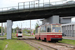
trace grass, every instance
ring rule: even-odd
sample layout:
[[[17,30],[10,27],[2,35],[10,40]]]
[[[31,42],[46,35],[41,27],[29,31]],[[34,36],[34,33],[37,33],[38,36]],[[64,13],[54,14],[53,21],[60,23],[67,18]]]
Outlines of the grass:
[[[6,37],[6,32],[4,36],[0,36],[1,37]]]
[[[17,40],[0,40],[0,50],[5,50],[3,49],[8,50],[36,50],[36,49],[23,41]],[[4,46],[8,45],[8,47],[7,48]]]
[[[23,33],[23,36],[31,36],[35,37],[35,35],[28,35],[31,33],[25,34],[27,33]]]
[[[12,33],[12,37],[16,37],[16,33]]]
[[[5,46],[5,45],[8,43],[2,40],[0,40],[0,50],[4,50]]]
[[[27,33],[23,33],[23,36],[31,36],[35,37],[35,35],[28,35],[31,33],[25,34]],[[16,33],[12,33],[12,37],[16,37]],[[8,37],[6,35],[8,34],[3,35],[5,36],[0,36],[1,37]]]
[[[63,40],[58,42],[69,44],[75,45],[75,40],[63,39],[61,39]]]
[[[16,37],[16,33],[12,33],[12,37]],[[4,36],[0,36],[1,37],[7,37],[7,36],[6,32]]]
[[[30,34],[31,33],[25,34],[27,33],[23,33],[23,36],[32,36],[28,34]]]

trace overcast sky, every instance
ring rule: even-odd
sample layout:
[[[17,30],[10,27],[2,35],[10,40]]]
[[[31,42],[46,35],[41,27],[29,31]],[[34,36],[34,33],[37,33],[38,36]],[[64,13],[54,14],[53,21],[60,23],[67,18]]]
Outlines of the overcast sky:
[[[0,0],[0,8],[13,6],[18,6],[18,3],[21,2],[33,1],[35,0]],[[21,28],[21,24],[22,24],[22,28],[30,28],[30,24],[30,20],[26,20],[22,21],[19,21],[13,22],[13,26],[12,27],[14,28],[18,26]],[[34,29],[35,28],[35,24],[38,23],[37,20],[32,20],[31,23],[32,27],[31,28]],[[52,2],[59,1],[63,1],[61,0],[51,0],[49,1]],[[43,23],[39,20],[38,19],[40,25],[41,24]],[[75,20],[75,18],[73,18],[72,21],[73,23]],[[45,2],[48,2],[49,0],[45,0],[44,1]],[[41,2],[44,0],[41,0],[39,1]],[[5,22],[4,25],[6,25]],[[1,25],[1,24],[0,23],[0,25]]]

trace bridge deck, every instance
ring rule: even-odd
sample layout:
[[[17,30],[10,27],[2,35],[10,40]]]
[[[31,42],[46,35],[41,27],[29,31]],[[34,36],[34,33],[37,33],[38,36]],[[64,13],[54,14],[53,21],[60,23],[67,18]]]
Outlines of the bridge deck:
[[[9,7],[0,9],[0,15],[5,14],[15,13],[24,12],[29,12],[34,11],[47,10],[58,9],[62,8],[66,8],[75,7],[75,3],[71,4],[62,4],[52,5],[48,2],[50,4],[46,5],[45,4],[47,3],[42,3],[35,5],[37,4],[29,5],[31,4],[27,5],[26,4],[26,8],[24,5],[18,6],[14,7],[16,6],[11,7],[15,9],[12,10],[9,10]],[[41,5],[41,6],[38,5],[42,4]],[[27,8],[27,6],[28,6],[28,7]]]

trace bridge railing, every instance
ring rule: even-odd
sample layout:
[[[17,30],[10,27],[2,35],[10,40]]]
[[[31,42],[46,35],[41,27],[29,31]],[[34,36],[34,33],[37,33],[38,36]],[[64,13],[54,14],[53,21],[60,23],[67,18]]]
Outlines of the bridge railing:
[[[18,3],[18,6],[7,7],[5,8],[0,8],[0,12],[11,11],[23,9],[34,9],[38,8],[39,11],[39,8],[43,8],[52,6],[57,5],[63,4],[67,2],[66,1],[62,1],[54,2],[50,2],[50,0],[47,1],[45,0],[40,1],[42,2],[38,1],[25,2]]]
[[[30,9],[30,8],[40,8],[40,7],[43,7],[44,8],[44,7],[50,7],[50,6],[54,6],[54,5],[60,5],[60,4],[64,4],[66,1],[50,2],[50,0],[47,1],[46,0],[45,1],[44,0],[42,0],[42,2],[39,2],[39,1],[36,2],[36,1],[31,1],[31,2],[21,2],[21,3],[18,3],[18,9]],[[45,1],[46,1],[46,2]]]

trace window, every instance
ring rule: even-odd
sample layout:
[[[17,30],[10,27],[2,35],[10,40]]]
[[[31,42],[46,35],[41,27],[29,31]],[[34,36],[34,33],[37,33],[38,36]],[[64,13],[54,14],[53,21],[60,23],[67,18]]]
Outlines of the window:
[[[61,32],[61,27],[53,27],[52,30],[52,32]]]
[[[47,32],[51,32],[51,25],[48,25],[47,28]]]
[[[18,33],[23,33],[20,31],[18,31]]]
[[[38,33],[38,28],[36,28],[36,33]]]
[[[46,26],[42,26],[41,28],[41,32],[46,32]]]
[[[53,25],[52,30],[52,32],[61,32],[61,26],[59,25]]]

